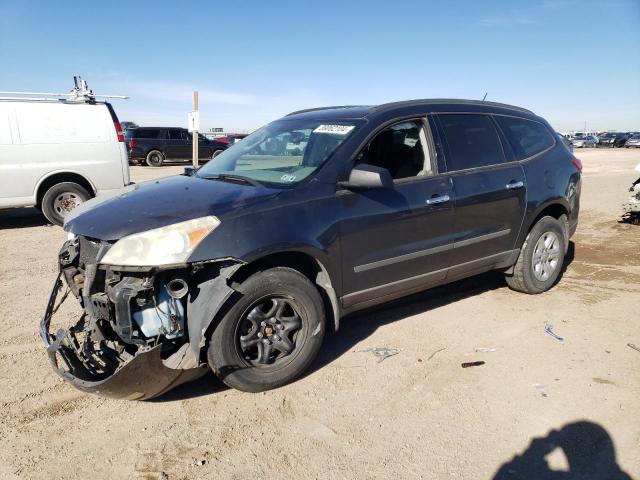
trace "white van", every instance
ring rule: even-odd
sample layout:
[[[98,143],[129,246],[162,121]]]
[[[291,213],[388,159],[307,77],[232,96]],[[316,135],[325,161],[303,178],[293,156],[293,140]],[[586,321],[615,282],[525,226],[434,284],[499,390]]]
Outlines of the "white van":
[[[0,208],[35,206],[41,210],[49,221],[61,226],[67,214],[79,204],[95,196],[112,194],[130,183],[128,160],[124,135],[114,111],[109,103],[96,101],[92,96],[84,100],[72,99],[56,100],[28,98],[0,98]]]

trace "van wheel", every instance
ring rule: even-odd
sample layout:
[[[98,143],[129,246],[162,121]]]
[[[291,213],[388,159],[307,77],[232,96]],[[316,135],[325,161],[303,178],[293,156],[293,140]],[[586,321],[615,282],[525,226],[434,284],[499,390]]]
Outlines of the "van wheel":
[[[158,150],[151,150],[147,155],[145,160],[147,165],[154,167],[158,167],[162,166],[164,160],[164,156],[162,152]]]
[[[538,221],[531,230],[525,240],[512,274],[504,276],[510,289],[530,294],[538,294],[546,291],[554,285],[560,273],[564,260],[566,250],[565,229],[559,220],[549,216],[545,216]]]
[[[62,225],[67,215],[80,204],[92,197],[85,188],[73,182],[63,182],[55,185],[49,188],[44,195],[41,204],[42,211],[46,218],[52,223],[58,225]]]
[[[247,392],[258,392],[282,386],[292,381],[305,371],[316,356],[322,343],[325,327],[325,315],[323,302],[317,289],[304,275],[290,268],[278,267],[253,274],[236,288],[240,296],[224,315],[211,335],[208,350],[208,362],[215,374],[228,386]]]

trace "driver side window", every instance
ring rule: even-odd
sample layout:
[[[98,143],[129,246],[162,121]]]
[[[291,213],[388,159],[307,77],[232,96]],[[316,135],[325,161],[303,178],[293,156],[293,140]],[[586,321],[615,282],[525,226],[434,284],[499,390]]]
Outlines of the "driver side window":
[[[411,120],[397,123],[381,131],[360,153],[356,158],[356,164],[367,164],[388,169],[394,180],[399,179],[430,175],[432,173],[431,164],[424,128],[421,120]]]

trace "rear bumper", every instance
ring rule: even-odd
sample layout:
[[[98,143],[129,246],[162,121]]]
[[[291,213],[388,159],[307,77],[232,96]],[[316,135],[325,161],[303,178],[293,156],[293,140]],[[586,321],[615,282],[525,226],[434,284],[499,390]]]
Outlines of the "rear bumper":
[[[67,330],[59,329],[54,335],[50,331],[51,318],[59,306],[66,298],[66,294],[61,298],[60,303],[56,304],[57,297],[63,287],[62,274],[59,273],[52,289],[45,313],[40,323],[40,333],[54,371],[66,381],[82,391],[106,397],[133,400],[146,400],[157,396],[180,384],[196,379],[206,373],[207,368],[175,369],[167,367],[161,357],[162,344],[149,348],[140,348],[130,359],[119,364],[107,374],[95,374],[95,352],[89,357],[76,338],[84,319],[84,314],[77,324]]]

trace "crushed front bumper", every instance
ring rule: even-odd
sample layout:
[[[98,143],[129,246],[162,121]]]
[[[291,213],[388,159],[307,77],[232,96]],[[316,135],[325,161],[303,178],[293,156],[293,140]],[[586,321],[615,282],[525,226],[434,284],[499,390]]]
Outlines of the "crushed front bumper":
[[[157,396],[180,384],[196,379],[206,373],[206,367],[183,369],[169,368],[161,357],[161,345],[141,348],[128,360],[119,364],[112,372],[106,375],[96,375],[86,368],[86,360],[74,337],[74,327],[67,330],[61,329],[54,334],[49,331],[52,317],[67,296],[66,292],[57,305],[56,301],[59,293],[63,287],[62,274],[59,273],[52,289],[45,313],[40,323],[40,334],[45,345],[51,363],[55,371],[65,380],[80,390],[112,398],[135,400],[146,400]]]

